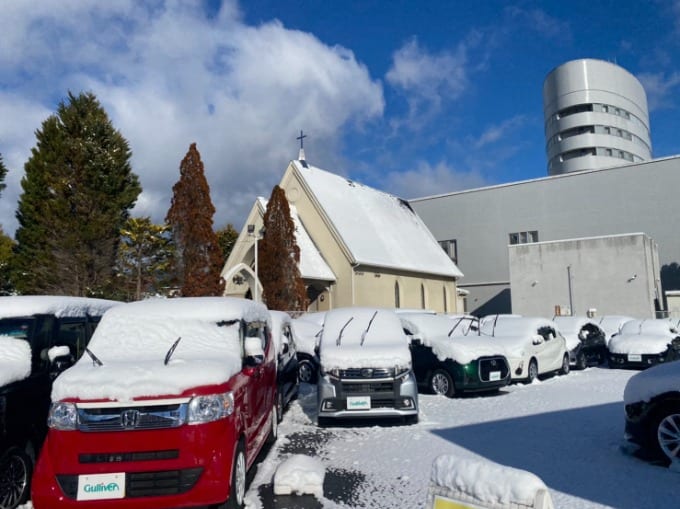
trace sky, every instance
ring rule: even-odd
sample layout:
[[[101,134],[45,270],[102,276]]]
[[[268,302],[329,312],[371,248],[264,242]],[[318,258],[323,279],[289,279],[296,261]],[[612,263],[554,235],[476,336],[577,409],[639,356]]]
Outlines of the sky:
[[[69,93],[94,92],[114,125],[131,145],[133,170],[139,177],[143,190],[132,213],[162,223],[170,205],[173,184],[179,179],[179,165],[191,143],[197,142],[216,209],[215,229],[230,223],[240,230],[257,196],[269,197],[291,159],[298,158],[300,130],[304,132],[305,159],[311,164],[407,199],[547,176],[541,90],[545,76],[559,64],[578,58],[596,58],[614,62],[633,73],[644,85],[648,96],[654,158],[680,154],[678,131],[680,100],[680,0],[620,1],[500,1],[318,0],[178,1],[8,0],[0,18],[0,152],[8,172],[0,201],[0,225],[11,236],[17,227],[15,216],[24,166],[36,144],[36,132]]]

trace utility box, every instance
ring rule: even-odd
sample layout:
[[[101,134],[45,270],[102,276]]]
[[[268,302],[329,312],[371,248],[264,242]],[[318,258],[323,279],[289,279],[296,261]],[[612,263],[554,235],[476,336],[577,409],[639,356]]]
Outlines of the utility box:
[[[552,317],[557,309],[563,310],[561,314],[585,315],[597,313],[597,315],[626,315],[642,319],[665,316],[663,293],[661,288],[658,249],[656,242],[643,232],[618,235],[512,245],[508,246],[512,312],[520,315]]]

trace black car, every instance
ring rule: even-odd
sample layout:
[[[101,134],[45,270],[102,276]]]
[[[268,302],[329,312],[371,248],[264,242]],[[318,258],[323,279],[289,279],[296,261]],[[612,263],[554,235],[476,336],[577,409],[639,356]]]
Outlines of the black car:
[[[52,382],[59,373],[74,363],[83,352],[98,322],[105,310],[118,303],[96,299],[40,296],[23,296],[19,297],[0,297],[0,508],[13,509],[27,500],[30,490],[30,481],[35,461],[47,431],[46,425]]]
[[[556,316],[553,319],[559,330],[565,338],[569,355],[570,364],[577,369],[584,369],[591,365],[598,365],[604,363],[607,359],[607,350],[606,333],[595,321],[583,316]]]
[[[303,316],[292,320],[292,328],[296,341],[296,345],[298,365],[298,378],[300,382],[313,384],[317,382],[319,366],[319,359],[316,350],[317,343],[323,326],[316,320],[308,319],[306,314]]]
[[[283,413],[291,401],[297,397],[299,389],[298,372],[298,362],[295,338],[291,324],[291,317],[287,313],[279,311],[269,311],[272,318],[272,332],[277,354],[277,409],[279,421],[283,418]]]
[[[680,465],[680,360],[657,365],[639,373],[630,378],[624,390],[625,426],[625,439],[638,448],[638,452],[649,458],[667,464],[672,462]]]

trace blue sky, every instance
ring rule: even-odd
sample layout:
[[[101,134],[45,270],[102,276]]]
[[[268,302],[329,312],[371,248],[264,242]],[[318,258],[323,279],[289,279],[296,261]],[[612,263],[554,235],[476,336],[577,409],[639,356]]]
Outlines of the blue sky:
[[[182,1],[13,0],[4,4],[0,25],[0,152],[9,171],[0,201],[0,223],[10,235],[16,228],[15,214],[23,167],[35,142],[35,132],[69,92],[93,91],[133,149],[132,163],[144,190],[133,213],[161,222],[167,211],[180,162],[192,141],[198,144],[217,211],[215,227],[231,222],[239,229],[258,194],[267,197],[300,146],[295,138],[304,129],[305,151],[309,163],[407,198],[546,176],[541,92],[544,78],[552,68],[576,58],[599,58],[617,63],[641,79],[648,95],[654,157],[680,154],[679,119],[680,103],[680,1],[438,1],[331,1],[314,0]]]

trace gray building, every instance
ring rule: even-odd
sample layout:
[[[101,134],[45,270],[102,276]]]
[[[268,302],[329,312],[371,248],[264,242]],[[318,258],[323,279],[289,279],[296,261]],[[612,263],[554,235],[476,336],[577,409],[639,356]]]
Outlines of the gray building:
[[[663,290],[680,290],[680,238],[674,222],[680,218],[680,156],[616,167],[567,173],[561,175],[410,200],[411,205],[466,276],[459,283],[459,287],[469,291],[466,310],[478,314],[512,311],[508,246],[513,245],[589,237],[596,237],[643,232],[658,244],[661,284]],[[609,264],[628,264],[625,257],[613,256]],[[626,297],[612,291],[612,299]],[[666,309],[661,301],[658,307]]]

